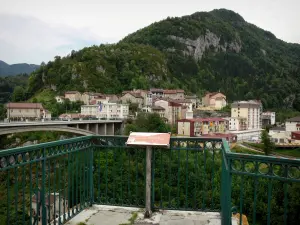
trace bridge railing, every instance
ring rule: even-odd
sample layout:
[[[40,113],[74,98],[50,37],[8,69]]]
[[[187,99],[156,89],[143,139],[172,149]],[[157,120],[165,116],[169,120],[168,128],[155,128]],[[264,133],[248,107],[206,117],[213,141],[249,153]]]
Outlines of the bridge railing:
[[[83,210],[93,204],[101,204],[143,207],[145,203],[145,178],[146,174],[145,149],[126,146],[127,137],[121,136],[89,136],[25,147],[0,151],[0,224],[63,224]],[[153,210],[164,209],[172,209],[202,211],[217,211],[221,212],[222,225],[227,225],[231,224],[232,213],[239,212],[238,220],[242,221],[242,215],[246,215],[251,224],[296,224],[300,204],[297,197],[291,194],[300,193],[299,160],[242,154],[231,153],[226,140],[203,138],[171,138],[170,149],[153,148],[152,163],[152,170],[151,201]]]

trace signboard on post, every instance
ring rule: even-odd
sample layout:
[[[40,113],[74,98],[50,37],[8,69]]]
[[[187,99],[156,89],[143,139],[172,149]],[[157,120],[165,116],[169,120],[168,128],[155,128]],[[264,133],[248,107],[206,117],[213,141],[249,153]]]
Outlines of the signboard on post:
[[[131,146],[142,146],[146,147],[146,202],[145,206],[146,210],[144,216],[146,218],[150,218],[152,213],[151,210],[151,163],[152,151],[152,147],[162,147],[169,148],[170,146],[170,141],[171,133],[157,133],[137,132],[131,132],[128,139],[126,143],[126,145]]]
[[[169,133],[156,133],[136,132],[131,132],[128,139],[126,143],[127,145],[138,146],[154,146],[169,147],[170,140],[171,134]]]

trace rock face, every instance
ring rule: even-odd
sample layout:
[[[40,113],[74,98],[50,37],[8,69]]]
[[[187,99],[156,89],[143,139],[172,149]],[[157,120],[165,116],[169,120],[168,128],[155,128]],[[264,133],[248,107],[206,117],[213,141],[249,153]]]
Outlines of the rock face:
[[[217,52],[220,51],[226,52],[228,50],[238,53],[241,51],[242,47],[241,41],[242,40],[238,39],[230,43],[225,42],[224,45],[220,44],[221,37],[219,37],[215,34],[207,30],[206,34],[198,37],[196,40],[186,39],[179,37],[177,37],[172,35],[168,36],[170,39],[175,40],[185,45],[186,45],[186,50],[183,50],[184,55],[193,56],[195,60],[201,60],[205,51],[212,48]]]

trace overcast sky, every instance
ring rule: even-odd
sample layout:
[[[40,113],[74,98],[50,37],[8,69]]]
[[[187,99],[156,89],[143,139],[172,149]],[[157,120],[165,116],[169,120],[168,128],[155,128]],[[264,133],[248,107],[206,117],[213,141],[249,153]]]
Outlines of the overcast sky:
[[[174,0],[93,0],[4,0],[0,0],[0,59],[10,64],[23,62],[39,64],[43,61],[47,62],[57,55],[64,56],[72,50],[77,50],[94,44],[98,45],[102,43],[114,43],[131,33],[152,23],[163,19],[169,16],[181,16],[191,14],[197,11],[209,11],[220,8],[230,9],[240,14],[245,20],[273,33],[279,38],[289,42],[300,43],[300,5],[299,0],[184,0],[180,1]]]

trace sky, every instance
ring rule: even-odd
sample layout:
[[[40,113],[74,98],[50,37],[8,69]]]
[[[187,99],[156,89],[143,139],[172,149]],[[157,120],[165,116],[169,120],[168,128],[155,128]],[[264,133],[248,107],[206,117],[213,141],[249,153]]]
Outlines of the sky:
[[[56,55],[65,56],[73,50],[78,50],[84,47],[117,42],[127,35],[152,23],[169,17],[188,15],[200,11],[210,11],[214,9],[224,8],[232,10],[240,14],[245,20],[273,33],[276,37],[288,42],[300,43],[300,13],[297,12],[300,7],[300,0],[186,0],[182,1],[172,0],[103,0],[53,0],[49,1],[41,0],[0,0],[0,59],[10,64],[17,63],[28,63],[39,64],[53,59]]]

